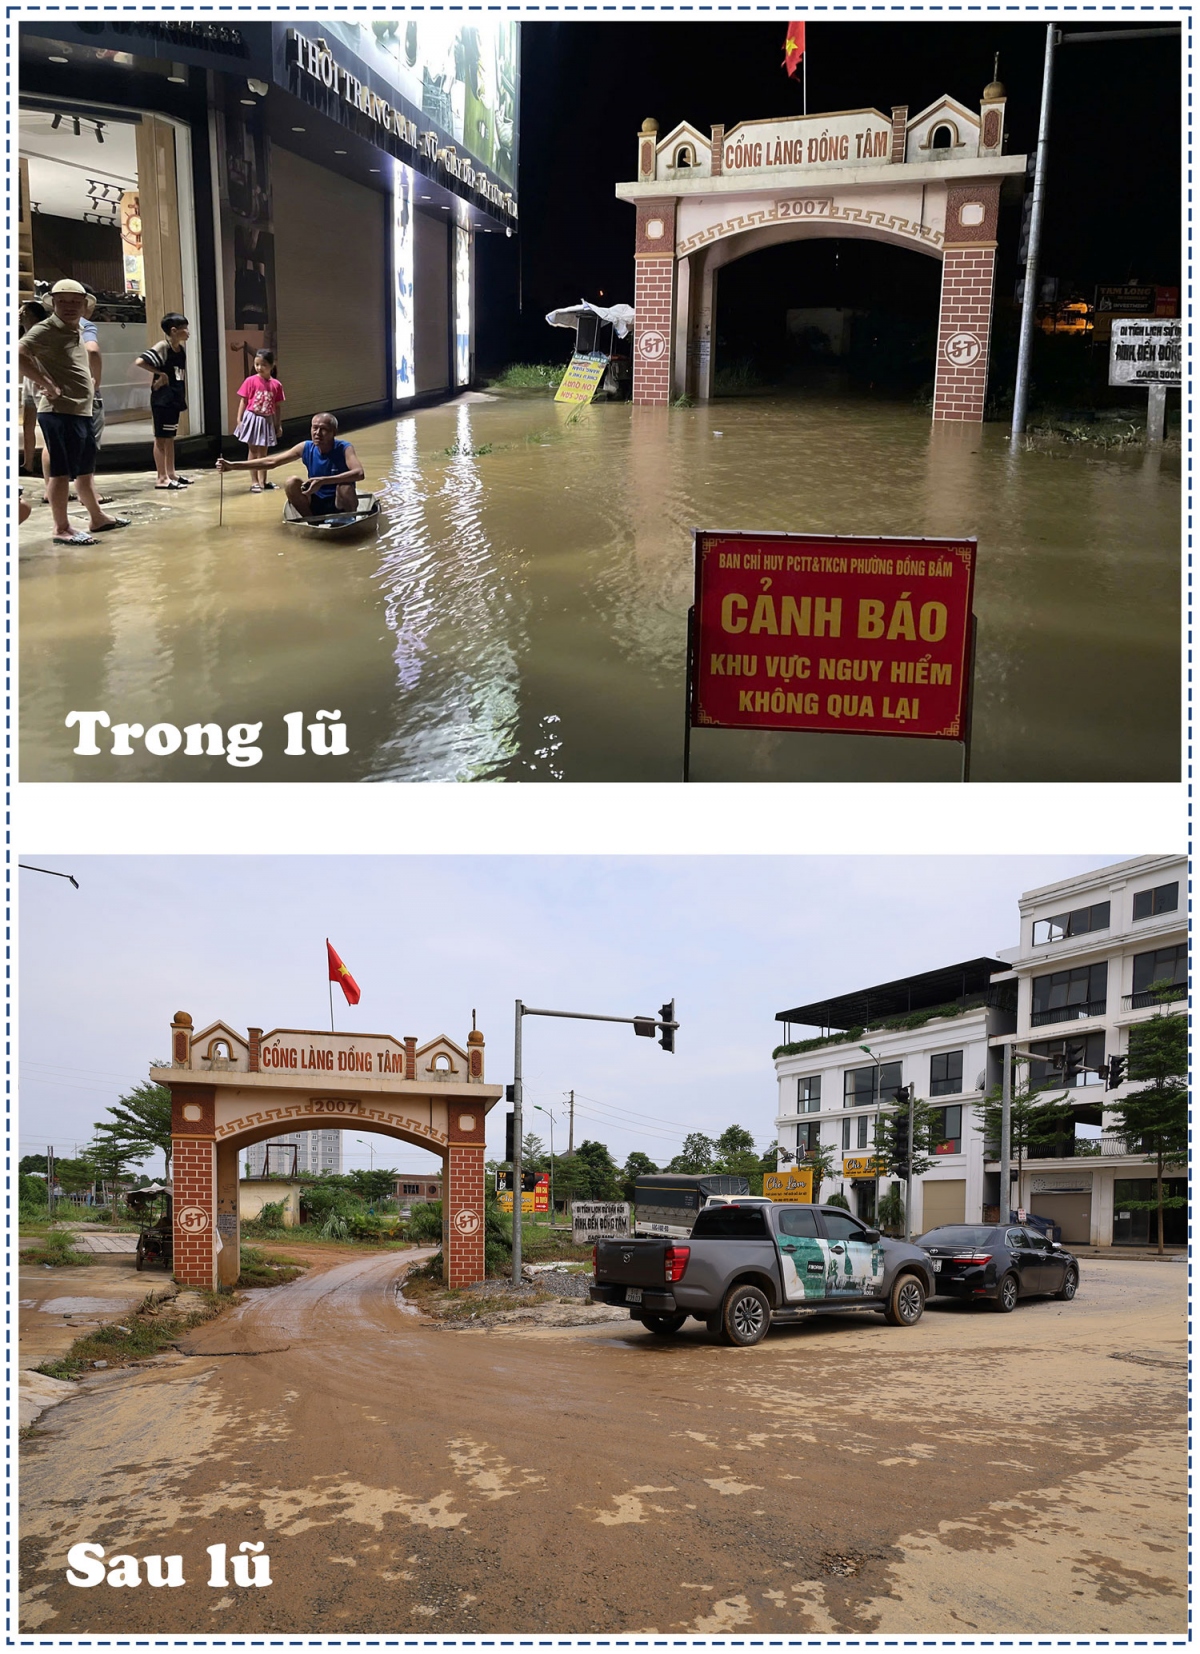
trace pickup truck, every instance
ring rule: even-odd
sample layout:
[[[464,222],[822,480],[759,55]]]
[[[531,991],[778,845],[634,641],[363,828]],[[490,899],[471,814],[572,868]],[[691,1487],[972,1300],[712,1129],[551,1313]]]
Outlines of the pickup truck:
[[[935,1286],[929,1256],[916,1246],[882,1237],[838,1206],[737,1201],[700,1210],[687,1243],[665,1238],[601,1239],[594,1249],[595,1283],[589,1291],[593,1302],[624,1306],[653,1333],[672,1336],[692,1315],[726,1343],[746,1347],[760,1342],[771,1325],[797,1322],[814,1313],[879,1310],[892,1326],[913,1326]]]

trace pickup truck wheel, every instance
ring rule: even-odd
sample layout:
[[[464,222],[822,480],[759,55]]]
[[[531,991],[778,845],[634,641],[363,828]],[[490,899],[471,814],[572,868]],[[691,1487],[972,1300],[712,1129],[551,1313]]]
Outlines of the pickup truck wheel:
[[[771,1317],[769,1301],[761,1290],[751,1285],[740,1285],[733,1288],[725,1298],[721,1319],[721,1331],[724,1342],[739,1347],[750,1347],[761,1341],[769,1328]]]
[[[682,1327],[687,1318],[687,1314],[647,1314],[642,1317],[643,1323],[649,1331],[661,1336],[668,1336],[676,1334]]]
[[[925,1301],[925,1294],[921,1282],[914,1274],[906,1273],[899,1276],[893,1284],[885,1306],[885,1318],[890,1325],[908,1327],[913,1325],[922,1317]]]

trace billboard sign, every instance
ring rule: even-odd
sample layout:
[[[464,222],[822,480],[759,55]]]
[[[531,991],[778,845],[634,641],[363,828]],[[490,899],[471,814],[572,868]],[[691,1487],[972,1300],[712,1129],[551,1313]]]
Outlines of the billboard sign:
[[[1182,324],[1180,320],[1126,319],[1113,321],[1110,350],[1109,386],[1136,384],[1180,386],[1182,365]]]
[[[585,355],[575,352],[554,397],[555,402],[583,405],[591,402],[608,366],[608,357],[603,355]]]
[[[800,1164],[775,1173],[763,1173],[763,1195],[778,1203],[811,1203],[813,1199],[813,1167]]]
[[[776,533],[756,534],[697,531],[695,538],[695,599],[689,724],[700,727],[914,736],[966,741],[972,655],[972,606],[976,543],[973,539],[918,539]]]
[[[589,1244],[601,1238],[621,1238],[630,1235],[630,1204],[626,1202],[576,1202],[571,1203],[573,1240],[576,1245]]]

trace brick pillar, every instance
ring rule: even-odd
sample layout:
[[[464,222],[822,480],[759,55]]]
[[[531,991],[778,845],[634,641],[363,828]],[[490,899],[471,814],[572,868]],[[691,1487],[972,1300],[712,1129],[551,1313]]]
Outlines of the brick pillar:
[[[974,184],[951,185],[948,190],[933,411],[933,421],[980,423],[984,416],[992,318],[999,193],[999,183],[990,180]]]
[[[891,111],[891,124],[892,125],[890,159],[891,164],[900,164],[905,161],[906,149],[908,106],[894,106]]]
[[[445,1283],[452,1288],[463,1287],[483,1279],[485,1272],[484,1237],[484,1193],[485,1117],[482,1099],[479,1104],[452,1102],[450,1109],[449,1146],[445,1161],[443,1207],[443,1250]]]
[[[248,1072],[256,1072],[260,1071],[261,1044],[262,1029],[255,1027],[249,1027],[247,1031],[248,1045]]]
[[[672,379],[675,294],[675,200],[638,202],[635,250],[635,330],[633,356],[633,402],[638,406],[668,406]]]
[[[712,178],[723,176],[723,156],[725,128],[723,123],[712,125],[711,130],[711,161],[710,170]]]
[[[184,1083],[172,1085],[173,1268],[175,1279],[183,1284],[213,1289],[217,1284],[216,1222],[217,1208],[215,1130],[215,1087]]]
[[[406,1080],[416,1080],[416,1055],[417,1041],[416,1037],[409,1036],[404,1038],[405,1061],[404,1076]]]
[[[216,1259],[218,1281],[221,1287],[235,1287],[240,1272],[239,1150],[236,1144],[220,1142],[215,1145],[216,1165],[216,1226],[222,1245]]]

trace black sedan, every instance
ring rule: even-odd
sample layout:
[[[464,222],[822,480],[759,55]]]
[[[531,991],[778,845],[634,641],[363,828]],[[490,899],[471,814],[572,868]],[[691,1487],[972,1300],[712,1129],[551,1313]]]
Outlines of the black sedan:
[[[934,1295],[988,1301],[1000,1313],[1012,1312],[1019,1298],[1049,1293],[1066,1302],[1074,1298],[1079,1282],[1079,1263],[1074,1256],[1033,1229],[1012,1225],[962,1225],[941,1226],[924,1234],[915,1243],[928,1254],[934,1274]]]

